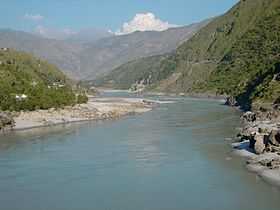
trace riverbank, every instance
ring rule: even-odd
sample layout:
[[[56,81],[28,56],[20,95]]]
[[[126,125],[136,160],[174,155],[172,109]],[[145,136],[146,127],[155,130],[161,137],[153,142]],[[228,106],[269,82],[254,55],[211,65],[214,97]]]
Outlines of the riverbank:
[[[139,114],[150,111],[157,103],[156,102],[143,99],[139,98],[90,98],[89,103],[72,106],[68,106],[60,109],[54,109],[30,111],[23,111],[15,114],[14,121],[14,125],[11,129],[10,127],[4,130],[13,130],[15,131],[55,125],[62,124],[78,122],[86,121],[99,120],[104,120],[117,119],[126,115]]]
[[[248,170],[257,174],[264,180],[272,185],[280,187],[280,117],[279,110],[275,109],[271,111],[261,112],[245,112],[241,118],[244,122],[244,126],[241,131],[238,135],[238,142],[232,144],[234,150],[234,154],[245,157],[246,159],[246,166]]]

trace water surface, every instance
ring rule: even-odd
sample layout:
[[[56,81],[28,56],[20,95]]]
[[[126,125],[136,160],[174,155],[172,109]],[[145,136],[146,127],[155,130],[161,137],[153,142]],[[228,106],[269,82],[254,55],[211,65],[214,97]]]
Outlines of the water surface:
[[[256,176],[246,171],[244,163],[240,158],[232,156],[229,143],[225,138],[234,136],[236,131],[235,127],[239,126],[239,113],[234,109],[221,105],[219,101],[192,99],[173,99],[178,102],[172,104],[163,104],[158,108],[142,115],[127,117],[117,121],[94,122],[25,131],[0,136],[0,210],[87,210],[91,209],[102,210],[235,210],[280,210],[280,191],[265,183]]]

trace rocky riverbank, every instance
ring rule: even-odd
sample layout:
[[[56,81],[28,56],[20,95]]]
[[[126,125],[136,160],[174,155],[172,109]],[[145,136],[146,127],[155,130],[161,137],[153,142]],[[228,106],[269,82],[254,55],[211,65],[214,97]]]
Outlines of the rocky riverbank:
[[[38,127],[49,126],[74,122],[86,121],[97,120],[101,120],[116,119],[126,115],[136,114],[139,113],[143,113],[151,110],[157,103],[152,101],[142,99],[134,98],[91,98],[87,104],[83,104],[72,106],[65,107],[62,109],[56,109],[29,111],[24,111],[16,113],[13,113],[13,117],[11,126],[5,127],[4,131],[5,130],[18,130],[29,129]]]
[[[238,142],[234,143],[233,146],[235,150],[235,154],[243,156],[247,158],[247,168],[251,171],[256,173],[266,181],[274,185],[280,186],[280,113],[278,108],[275,108],[269,111],[265,111],[261,110],[256,112],[247,112],[243,114],[242,119],[244,123],[244,127],[238,135]]]

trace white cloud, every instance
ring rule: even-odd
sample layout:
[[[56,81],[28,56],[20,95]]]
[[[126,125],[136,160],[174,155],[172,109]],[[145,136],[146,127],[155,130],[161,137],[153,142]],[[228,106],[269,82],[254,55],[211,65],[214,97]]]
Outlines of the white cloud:
[[[60,29],[51,28],[40,25],[38,25],[35,29],[35,33],[40,35],[46,38],[62,40],[67,38],[71,36],[72,35],[76,34],[77,32],[72,30],[68,28]]]
[[[171,24],[167,22],[165,22],[157,18],[156,17],[153,13],[138,13],[140,14],[136,14],[134,18],[130,21],[123,24],[122,28],[117,31],[116,34],[119,35],[128,34],[137,31],[163,31],[168,29],[169,28],[175,27],[178,25]]]
[[[44,16],[43,16],[39,14],[30,14],[26,13],[24,16],[25,19],[35,21],[40,21],[44,19]]]

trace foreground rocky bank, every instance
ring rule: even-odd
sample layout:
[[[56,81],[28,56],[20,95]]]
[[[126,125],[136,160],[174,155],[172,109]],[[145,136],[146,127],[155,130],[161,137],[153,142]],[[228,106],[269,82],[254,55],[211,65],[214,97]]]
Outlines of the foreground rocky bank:
[[[242,119],[244,123],[244,127],[238,135],[238,142],[233,144],[236,154],[243,156],[247,158],[247,168],[251,171],[256,173],[266,181],[274,185],[280,186],[280,112],[279,107],[275,107],[270,110],[261,110],[254,112],[247,112],[243,114]]]
[[[18,130],[29,129],[38,127],[49,126],[60,124],[75,122],[95,120],[99,120],[116,119],[121,117],[127,115],[142,113],[149,111],[156,105],[156,102],[137,98],[91,98],[88,103],[73,106],[69,106],[59,109],[54,109],[30,111],[23,111],[15,113],[12,113],[13,117],[7,114],[1,114],[0,117],[1,125],[0,130]]]

